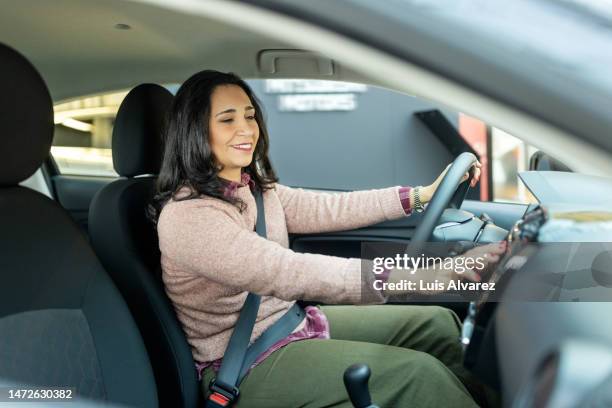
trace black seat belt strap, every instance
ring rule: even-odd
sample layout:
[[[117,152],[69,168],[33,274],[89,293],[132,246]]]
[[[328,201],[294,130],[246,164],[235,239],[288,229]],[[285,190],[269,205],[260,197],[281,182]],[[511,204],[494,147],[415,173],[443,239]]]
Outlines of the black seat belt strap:
[[[229,386],[232,390],[239,382],[239,377],[243,364],[257,315],[261,299],[259,295],[249,293],[246,299],[232,334],[225,352],[221,367],[217,375],[216,380],[217,385],[224,386]],[[266,238],[267,236],[264,211],[263,196],[259,188],[255,194],[257,208],[256,231],[261,237]]]
[[[306,314],[304,310],[298,303],[295,303],[283,316],[261,334],[253,344],[248,348],[237,383],[240,384],[246,375],[249,369],[259,356],[277,342],[291,334],[304,318]]]
[[[261,299],[261,297],[253,293],[249,293],[241,310],[240,314],[225,351],[220,370],[209,386],[211,393],[206,402],[206,408],[214,408],[231,406],[238,396],[239,392],[237,386],[242,368],[257,315]],[[258,187],[255,192],[255,197],[257,209],[256,232],[263,238],[267,237],[263,199],[262,191]]]
[[[206,402],[206,408],[228,407],[232,405],[239,395],[239,390],[236,386],[247,349],[259,307],[260,300],[260,296],[249,292],[246,299],[225,351],[221,366],[217,375],[211,382],[209,386],[211,393]]]

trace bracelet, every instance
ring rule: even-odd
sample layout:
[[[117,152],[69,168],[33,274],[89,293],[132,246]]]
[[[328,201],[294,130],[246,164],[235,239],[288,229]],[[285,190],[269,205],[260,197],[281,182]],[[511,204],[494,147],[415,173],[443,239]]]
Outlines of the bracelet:
[[[420,193],[420,188],[422,188],[422,186],[418,186],[413,189],[413,207],[418,213],[423,212],[424,208],[424,206],[421,200]]]

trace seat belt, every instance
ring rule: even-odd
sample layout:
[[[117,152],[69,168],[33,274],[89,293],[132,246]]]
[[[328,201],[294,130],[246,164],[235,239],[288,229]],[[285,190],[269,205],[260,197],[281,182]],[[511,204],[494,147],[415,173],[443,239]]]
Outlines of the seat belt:
[[[249,292],[242,308],[238,319],[225,351],[220,369],[209,385],[211,394],[206,401],[205,408],[222,408],[229,407],[234,404],[239,395],[239,385],[258,356],[278,341],[287,336],[298,326],[305,316],[305,311],[296,303],[276,322],[262,333],[250,347],[249,343],[257,315],[261,299],[260,295]],[[262,238],[267,238],[263,198],[261,190],[256,187],[255,198],[257,208],[256,231]]]

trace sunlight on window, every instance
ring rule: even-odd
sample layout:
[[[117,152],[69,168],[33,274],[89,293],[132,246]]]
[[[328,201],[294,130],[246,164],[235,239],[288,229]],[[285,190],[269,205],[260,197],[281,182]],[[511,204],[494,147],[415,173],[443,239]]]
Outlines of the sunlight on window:
[[[109,177],[117,177],[112,161],[112,133],[115,117],[119,107],[128,91],[122,91],[83,97],[54,105],[54,121],[55,125],[53,146],[51,152],[61,174]]]
[[[114,177],[118,176],[113,167],[111,148],[68,147],[62,146],[52,146],[51,152],[62,174],[77,175],[103,176]]]

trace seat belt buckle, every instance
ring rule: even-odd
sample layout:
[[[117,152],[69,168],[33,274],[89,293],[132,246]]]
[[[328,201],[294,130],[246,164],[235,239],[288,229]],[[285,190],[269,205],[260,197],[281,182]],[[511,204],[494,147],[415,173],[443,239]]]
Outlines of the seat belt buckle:
[[[214,377],[209,384],[209,389],[211,392],[207,400],[217,405],[212,406],[225,407],[231,407],[235,402],[239,395],[239,389],[236,387],[231,387],[231,389],[227,389],[230,387],[224,387],[216,383],[216,379]]]

